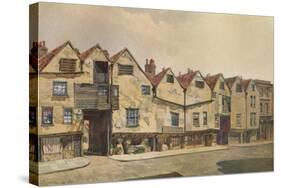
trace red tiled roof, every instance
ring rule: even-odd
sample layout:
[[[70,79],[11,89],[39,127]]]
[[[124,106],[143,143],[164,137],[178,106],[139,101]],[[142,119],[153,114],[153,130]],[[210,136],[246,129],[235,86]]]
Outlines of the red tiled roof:
[[[34,56],[30,54],[29,57],[29,63],[33,69],[37,72],[38,72],[38,60],[37,56]]]
[[[164,77],[168,70],[170,70],[170,68],[166,68],[168,69],[165,69],[160,72],[156,75],[150,78],[151,82],[154,86],[157,86],[161,81]]]
[[[220,72],[219,74],[207,76],[206,75],[205,80],[212,90],[213,90],[219,78],[222,74]]]
[[[79,58],[80,58],[78,53],[73,47],[70,41],[66,41],[66,42],[54,49],[50,52],[48,53],[44,56],[40,58],[38,62],[39,66],[38,66],[39,68],[40,73],[51,61],[63,48],[69,44]]]
[[[247,79],[249,80],[242,80],[242,84],[245,91],[246,91],[251,81],[251,79]]]
[[[229,88],[231,89],[234,83],[237,78],[237,76],[236,76],[234,77],[233,77],[225,79],[226,82]]]
[[[187,88],[193,79],[199,71],[194,71],[178,76],[177,79],[183,88]]]
[[[96,48],[100,49],[108,60],[110,60],[107,54],[104,53],[104,51],[99,44],[97,44],[94,46],[82,53],[80,53],[80,56],[81,60],[85,60]]]
[[[112,56],[111,55],[110,60],[114,63],[117,61],[120,56],[121,55],[128,49],[126,48],[125,48],[121,50]]]

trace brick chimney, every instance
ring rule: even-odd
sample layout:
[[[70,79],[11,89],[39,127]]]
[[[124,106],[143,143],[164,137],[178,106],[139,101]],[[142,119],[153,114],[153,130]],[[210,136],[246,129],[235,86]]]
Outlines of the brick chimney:
[[[151,58],[150,60],[146,59],[145,69],[145,73],[151,76],[155,76],[156,71],[156,67],[154,59]]]
[[[40,41],[38,42],[33,42],[33,47],[31,48],[31,52],[32,56],[38,57],[39,58],[47,54],[48,52],[48,48],[46,46],[45,41]]]

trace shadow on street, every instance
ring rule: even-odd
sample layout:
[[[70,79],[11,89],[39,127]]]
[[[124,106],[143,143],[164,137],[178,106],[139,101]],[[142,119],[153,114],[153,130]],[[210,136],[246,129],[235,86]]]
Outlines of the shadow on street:
[[[233,160],[225,161],[221,161],[217,162],[217,165],[221,168],[218,168],[218,170],[225,174],[243,173],[252,172],[256,172],[273,171],[273,159],[271,158],[254,158],[250,159]]]

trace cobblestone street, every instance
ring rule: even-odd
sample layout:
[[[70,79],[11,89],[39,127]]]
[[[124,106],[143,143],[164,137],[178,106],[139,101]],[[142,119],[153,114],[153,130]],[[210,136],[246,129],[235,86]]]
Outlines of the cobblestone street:
[[[126,162],[120,162],[100,156],[87,156],[91,162],[90,165],[83,168],[67,171],[41,175],[40,180],[40,185],[74,184],[115,181],[138,179],[143,179],[155,177],[159,178],[160,177],[198,176],[213,175],[247,172],[272,171],[273,169],[273,143],[264,145],[245,147],[236,147],[230,146],[229,149],[223,150],[199,153],[195,153],[161,158],[138,161]]]

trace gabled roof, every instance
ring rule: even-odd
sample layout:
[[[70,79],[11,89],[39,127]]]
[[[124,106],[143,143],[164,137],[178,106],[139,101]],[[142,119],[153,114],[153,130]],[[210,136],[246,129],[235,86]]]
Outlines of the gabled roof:
[[[80,56],[81,60],[84,60],[92,54],[95,49],[100,49],[104,55],[107,59],[109,62],[110,60],[108,56],[104,51],[99,44],[97,44],[94,46],[82,53],[80,53]]]
[[[164,77],[168,71],[168,70],[172,70],[169,68],[165,68],[167,69],[164,69],[160,72],[154,76],[150,78],[151,82],[153,86],[157,86],[161,81]]]
[[[181,85],[182,87],[186,89],[189,85],[193,79],[196,75],[198,73],[202,74],[198,71],[191,71],[191,72],[178,76],[177,79]]]
[[[115,64],[121,56],[123,54],[126,52],[128,53],[136,64],[139,69],[150,82],[151,82],[151,79],[150,78],[144,71],[136,60],[132,54],[127,48],[124,48],[109,58],[112,64]]]
[[[80,59],[78,52],[73,48],[73,46],[70,41],[66,41],[66,42],[54,49],[48,53],[44,56],[39,59],[38,64],[39,70],[40,72],[50,63],[52,59],[68,45],[70,45],[70,46],[76,54],[79,59]]]
[[[253,80],[249,79],[247,80],[242,80],[242,85],[244,90],[246,91],[247,90],[249,86],[251,81]]]
[[[207,76],[206,75],[205,80],[210,87],[212,91],[215,87],[217,82],[221,75],[222,77],[222,74],[220,73],[219,74]]]
[[[29,63],[32,68],[37,72],[38,72],[38,58],[37,57],[30,54],[29,57]]]
[[[233,77],[225,79],[226,82],[229,88],[231,89],[238,76],[234,76],[236,77]]]

